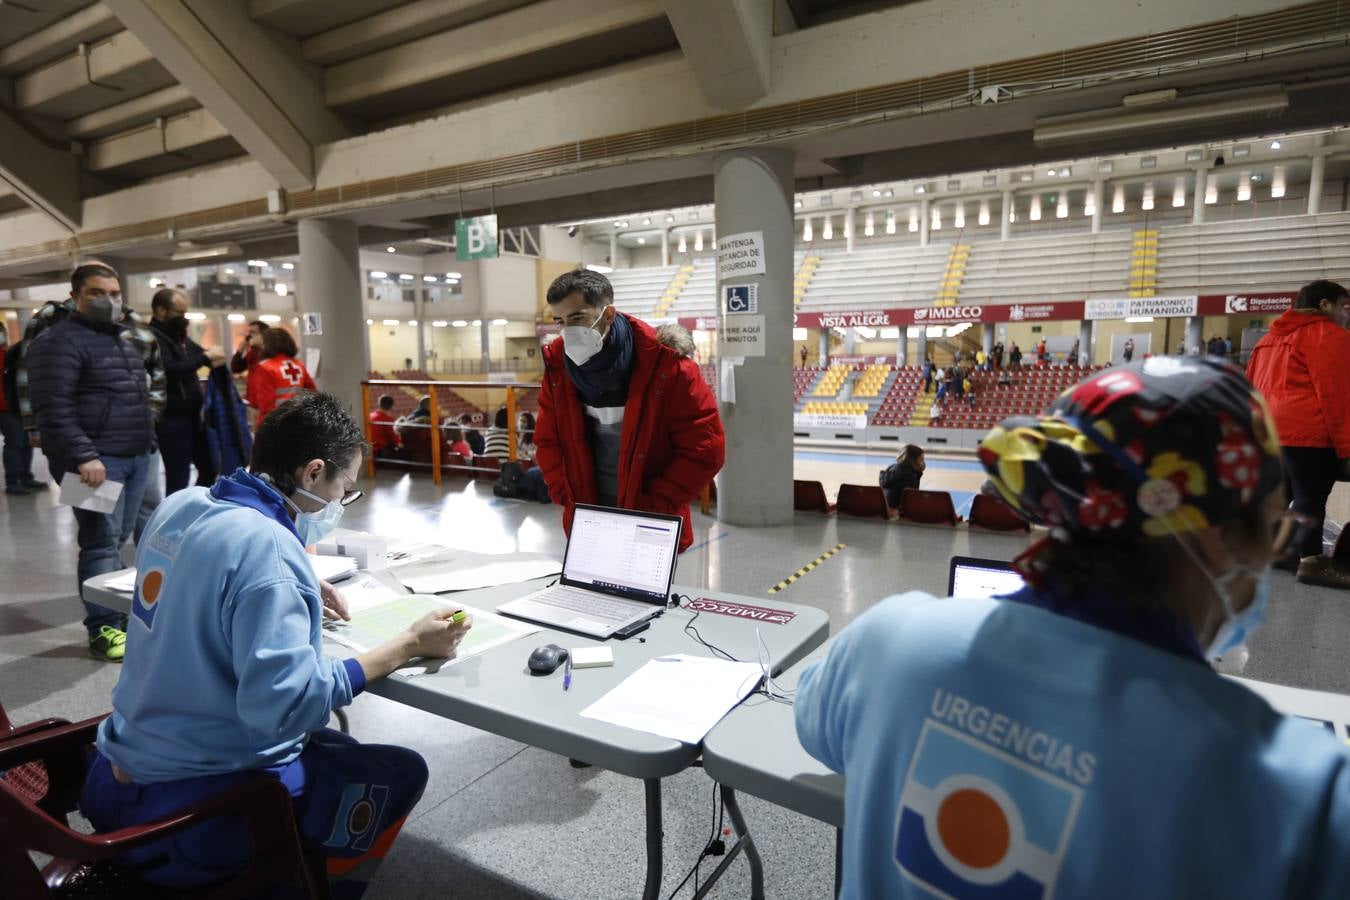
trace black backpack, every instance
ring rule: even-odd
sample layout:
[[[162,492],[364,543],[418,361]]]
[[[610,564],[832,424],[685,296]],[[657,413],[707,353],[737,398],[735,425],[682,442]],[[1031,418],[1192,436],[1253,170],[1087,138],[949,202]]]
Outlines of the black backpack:
[[[522,493],[520,483],[524,476],[525,470],[519,462],[506,461],[501,464],[500,471],[493,489],[494,496],[509,499],[526,499]]]

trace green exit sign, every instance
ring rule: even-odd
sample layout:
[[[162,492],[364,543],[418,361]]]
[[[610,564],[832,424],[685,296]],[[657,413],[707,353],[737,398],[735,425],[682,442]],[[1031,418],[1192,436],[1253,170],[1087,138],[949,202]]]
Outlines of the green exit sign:
[[[488,215],[457,220],[455,225],[456,237],[456,259],[462,261],[496,258],[499,256],[497,215]]]

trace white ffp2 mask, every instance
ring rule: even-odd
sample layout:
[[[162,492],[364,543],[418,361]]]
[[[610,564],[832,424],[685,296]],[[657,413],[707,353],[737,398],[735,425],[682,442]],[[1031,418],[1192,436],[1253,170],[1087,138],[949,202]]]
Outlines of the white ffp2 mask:
[[[590,326],[567,326],[562,329],[562,336],[566,355],[575,365],[582,366],[603,349],[604,335],[595,330],[603,319],[603,314]]]

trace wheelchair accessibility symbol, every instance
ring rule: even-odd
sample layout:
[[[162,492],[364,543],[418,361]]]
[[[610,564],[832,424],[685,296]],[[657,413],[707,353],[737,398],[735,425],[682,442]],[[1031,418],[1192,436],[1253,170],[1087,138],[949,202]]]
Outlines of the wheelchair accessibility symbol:
[[[723,287],[724,309],[727,314],[756,314],[758,310],[758,284],[727,286]]]

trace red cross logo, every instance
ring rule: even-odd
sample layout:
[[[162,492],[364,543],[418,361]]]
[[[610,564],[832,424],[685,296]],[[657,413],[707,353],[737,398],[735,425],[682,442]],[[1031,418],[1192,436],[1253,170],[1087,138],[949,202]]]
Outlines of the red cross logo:
[[[301,383],[304,370],[300,365],[293,360],[286,360],[280,367],[281,373],[289,385],[298,385]]]

